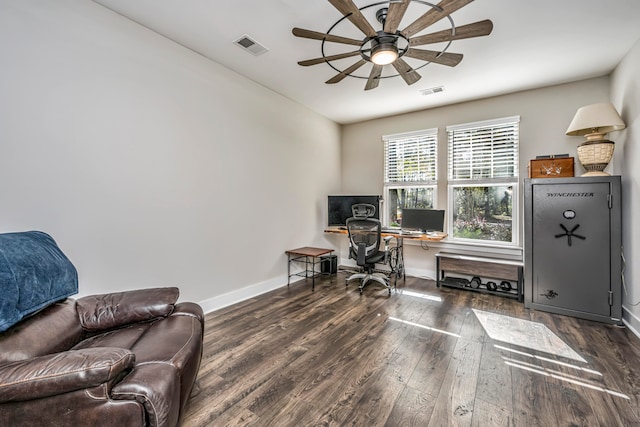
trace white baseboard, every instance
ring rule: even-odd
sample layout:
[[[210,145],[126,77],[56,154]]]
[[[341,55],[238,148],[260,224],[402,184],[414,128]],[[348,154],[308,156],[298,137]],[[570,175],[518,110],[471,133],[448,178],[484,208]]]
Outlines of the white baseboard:
[[[260,295],[287,285],[287,280],[286,275],[282,277],[279,277],[263,282],[248,286],[225,294],[216,296],[199,302],[200,305],[205,313],[208,313]],[[301,276],[296,278],[291,278],[291,283],[294,283],[299,280],[303,279]]]
[[[287,277],[283,276],[249,286],[230,292],[203,300],[198,303],[206,314],[228,306],[257,296],[276,289],[286,286]],[[436,272],[431,270],[407,268],[406,274],[411,276],[435,280]],[[351,260],[345,259],[341,259],[341,265],[357,267]],[[291,277],[291,284],[304,279],[301,277]]]
[[[623,316],[622,320],[626,327],[635,335],[640,338],[640,323],[640,318],[634,314],[627,308],[623,306]]]

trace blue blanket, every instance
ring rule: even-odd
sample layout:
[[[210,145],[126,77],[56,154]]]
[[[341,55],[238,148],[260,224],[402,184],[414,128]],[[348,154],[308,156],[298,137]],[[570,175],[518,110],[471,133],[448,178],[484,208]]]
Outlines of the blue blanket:
[[[74,266],[58,247],[52,237],[45,233],[37,231],[0,234],[0,332],[5,331],[25,317],[53,303],[64,299],[78,292],[78,281],[77,272]]]

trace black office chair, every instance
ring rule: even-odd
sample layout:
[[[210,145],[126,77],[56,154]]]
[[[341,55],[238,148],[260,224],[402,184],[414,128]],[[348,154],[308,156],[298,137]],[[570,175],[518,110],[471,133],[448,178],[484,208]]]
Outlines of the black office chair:
[[[357,265],[361,268],[361,272],[354,274],[347,278],[347,283],[354,279],[361,279],[359,288],[361,295],[365,285],[370,281],[375,281],[386,287],[391,295],[390,277],[394,274],[393,268],[389,272],[375,271],[375,264],[385,264],[390,265],[390,255],[389,241],[394,237],[386,237],[384,240],[384,250],[380,250],[380,246],[382,242],[381,233],[381,222],[377,219],[371,217],[375,214],[375,206],[366,204],[357,204],[352,206],[352,211],[353,217],[347,219],[346,224],[349,237],[349,258],[356,260]],[[394,287],[395,285],[395,275],[394,277]]]

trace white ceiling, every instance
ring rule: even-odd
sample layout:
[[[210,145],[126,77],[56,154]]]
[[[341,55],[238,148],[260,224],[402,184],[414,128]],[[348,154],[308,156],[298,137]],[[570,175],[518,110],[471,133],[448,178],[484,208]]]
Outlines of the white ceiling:
[[[343,124],[518,91],[609,74],[640,37],[640,0],[476,0],[450,15],[457,27],[485,19],[493,20],[494,30],[489,36],[453,41],[447,52],[464,53],[464,59],[454,68],[432,63],[419,70],[423,78],[409,87],[401,77],[383,79],[377,89],[364,92],[365,79],[347,77],[340,83],[331,85],[323,83],[338,73],[325,63],[308,67],[298,66],[297,61],[321,57],[321,41],[294,37],[291,31],[293,26],[325,33],[342,16],[327,0],[239,0],[221,1],[186,0],[93,0],[108,8],[214,61],[339,123]],[[256,57],[232,43],[245,34],[269,49],[267,53]],[[431,7],[414,0],[401,24],[400,30]],[[349,21],[345,20],[330,33],[360,39],[364,37]],[[332,54],[354,50],[354,46],[326,43],[326,54]],[[428,96],[420,95],[420,90],[444,85],[444,92]],[[374,17],[377,6],[362,10],[375,28],[379,29]],[[424,34],[450,27],[444,20],[419,33]],[[334,62],[339,69],[345,69],[359,58],[350,58]],[[353,0],[360,9],[378,0]],[[359,75],[368,76],[370,65],[365,65]],[[384,75],[391,74],[392,66],[386,66]],[[421,48],[437,49],[436,44]],[[414,68],[417,63],[407,60]]]

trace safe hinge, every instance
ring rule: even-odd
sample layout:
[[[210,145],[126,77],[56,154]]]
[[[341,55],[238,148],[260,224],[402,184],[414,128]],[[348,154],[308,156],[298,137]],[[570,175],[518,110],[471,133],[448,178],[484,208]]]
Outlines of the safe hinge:
[[[613,292],[611,291],[609,291],[609,305],[612,306],[613,306]]]

